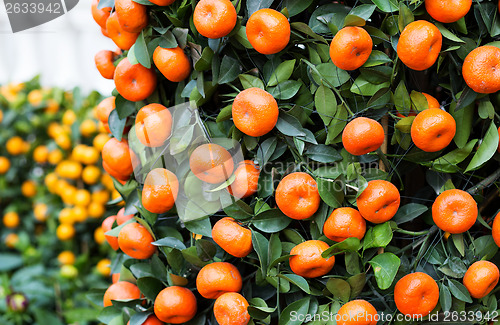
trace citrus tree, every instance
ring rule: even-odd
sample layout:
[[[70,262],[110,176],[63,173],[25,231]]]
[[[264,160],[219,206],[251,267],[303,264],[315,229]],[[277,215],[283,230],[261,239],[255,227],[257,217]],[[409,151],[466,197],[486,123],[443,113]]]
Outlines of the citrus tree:
[[[110,275],[110,261],[106,259],[109,248],[104,245],[104,232],[100,227],[99,219],[106,213],[105,204],[110,201],[113,188],[111,177],[104,173],[100,164],[100,150],[109,137],[106,133],[99,133],[98,121],[92,116],[94,107],[101,99],[99,94],[94,92],[84,98],[78,89],[67,91],[57,88],[41,88],[37,77],[28,82],[1,86],[0,91],[1,124],[0,139],[1,146],[0,155],[0,213],[3,222],[0,232],[2,243],[0,250],[0,323],[5,324],[48,323],[55,324],[65,324],[78,321],[83,324],[95,319],[96,310],[85,298],[86,289],[92,284],[101,283]],[[111,207],[107,213],[114,212]]]
[[[125,204],[126,221],[113,218],[105,220],[107,240],[117,252],[111,272],[120,272],[120,281],[104,289],[93,291],[88,297],[105,307],[98,318],[102,323],[131,325],[168,323],[271,324],[414,324],[443,320],[485,324],[497,318],[499,221],[492,221],[498,212],[499,154],[498,105],[500,50],[496,39],[500,33],[497,3],[488,1],[373,1],[333,3],[319,0],[249,1],[207,0],[93,0],[91,13],[104,34],[112,39],[120,50],[99,52],[95,58],[97,68],[104,78],[113,79],[116,87],[111,96],[99,105],[99,117],[113,136],[102,149],[103,166],[114,178],[114,183]]]

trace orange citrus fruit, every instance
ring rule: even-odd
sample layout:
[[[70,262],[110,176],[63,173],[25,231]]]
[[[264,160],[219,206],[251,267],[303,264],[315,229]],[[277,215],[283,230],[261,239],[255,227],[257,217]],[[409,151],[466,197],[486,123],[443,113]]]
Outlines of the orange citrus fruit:
[[[493,263],[488,261],[482,260],[474,263],[469,267],[464,276],[463,281],[464,286],[466,287],[472,297],[479,299],[484,297],[488,295],[495,287],[498,284],[500,275],[498,267]]]
[[[452,189],[450,190],[446,190],[437,197],[432,206],[432,216],[434,221],[439,228],[452,234],[459,234],[467,231],[475,224],[478,214],[477,204],[473,197],[467,192],[457,189]]]
[[[494,93],[500,90],[500,49],[494,46],[487,45],[485,46],[480,46],[469,53],[465,59],[462,66],[462,74],[465,81],[470,88],[476,92],[485,94]]]
[[[216,222],[212,229],[212,238],[222,249],[233,256],[242,258],[248,255],[252,250],[252,235],[250,229],[242,227],[237,221],[230,217],[225,217]]]
[[[358,198],[356,200],[358,209],[363,218],[373,223],[382,223],[391,219],[396,213],[400,204],[400,194],[397,188],[390,182],[382,180],[373,180],[368,182],[368,185]]]
[[[300,220],[306,219],[312,216],[318,209],[321,201],[316,182],[311,176],[306,173],[300,172],[296,172],[288,175],[279,182],[275,195],[276,203],[279,209],[287,216],[293,219]]]
[[[377,312],[373,305],[365,300],[359,299],[357,300],[353,300],[345,304],[340,308],[335,317],[337,325],[377,325],[378,316]]]
[[[147,259],[151,257],[156,251],[156,247],[151,244],[154,240],[153,236],[149,232],[145,227],[138,223],[129,223],[122,228],[119,233],[118,238],[118,243],[120,248],[124,253],[133,258],[138,259]]]
[[[230,194],[237,198],[245,198],[250,196],[256,193],[258,189],[258,183],[260,171],[259,166],[253,161],[249,160],[245,160],[240,162],[234,172],[235,178],[231,185],[227,188]]]
[[[319,240],[308,240],[297,245],[290,251],[290,255],[295,255],[289,258],[290,269],[297,275],[308,278],[314,278],[325,275],[331,271],[335,263],[335,257],[323,258],[321,255],[325,250],[329,248],[328,244]]]
[[[232,116],[235,126],[242,132],[250,136],[255,137],[263,136],[271,131],[278,121],[279,111],[278,104],[272,95],[264,90],[255,87],[253,88],[245,89],[237,95],[233,102],[232,109]]]
[[[416,272],[407,275],[400,279],[396,284],[394,290],[394,298],[397,308],[402,313],[414,317],[426,317],[434,309],[438,302],[439,298],[439,289],[435,280],[427,274],[420,272]]]
[[[400,60],[408,67],[414,70],[421,71],[430,68],[435,62],[441,50],[442,42],[442,37],[441,33],[437,27],[431,23],[423,20],[419,20],[411,23],[406,26],[400,36],[397,47],[397,53]]]
[[[353,155],[360,156],[376,150],[381,146],[385,139],[384,130],[380,123],[372,119],[364,117],[357,117],[349,122],[344,129],[342,135],[342,142],[345,149]]]
[[[231,175],[234,169],[234,163],[231,154],[224,148],[217,144],[210,143],[206,144],[203,144],[197,147],[191,154],[189,161],[191,170],[196,177],[205,182],[215,184],[226,181]]]
[[[155,50],[153,54],[153,60],[155,65],[164,77],[173,82],[179,82],[189,77],[191,70],[191,63],[189,59],[185,53],[180,47],[172,48],[163,48],[159,46]]]
[[[351,237],[355,237],[361,240],[364,236],[366,231],[366,224],[365,220],[357,210],[347,207],[334,209],[333,211],[325,222],[323,228],[323,232],[328,239],[339,242]]]
[[[443,149],[450,144],[454,137],[456,132],[456,123],[453,117],[447,112],[438,108],[429,108],[419,113],[413,121],[411,128],[411,137],[416,146],[422,150],[428,152],[435,152]]]
[[[124,98],[130,101],[134,101],[134,102],[143,100],[150,96],[155,91],[157,83],[156,75],[153,68],[148,69],[140,64],[134,64],[133,66],[127,58],[123,58],[117,66],[115,71],[114,78],[116,89]]]
[[[189,289],[177,286],[171,286],[162,290],[157,296],[154,302],[154,313],[161,321],[172,324],[180,324],[188,322],[196,315],[197,309],[197,303],[196,298],[192,292]]]
[[[140,299],[141,295],[139,288],[135,285],[129,282],[122,281],[111,285],[108,288],[105,292],[103,298],[103,303],[104,307],[112,306],[112,300],[125,300]]]
[[[425,0],[425,7],[430,16],[436,20],[443,23],[450,23],[455,22],[462,18],[468,13],[470,9],[472,4],[472,0]]]
[[[200,295],[208,299],[216,299],[223,294],[227,292],[239,292],[242,287],[242,280],[239,270],[233,265],[226,262],[216,262],[204,266],[199,272],[196,279],[196,286]]]
[[[172,122],[172,116],[169,110],[164,106],[160,104],[150,104],[141,108],[137,114],[135,121],[135,132],[137,137],[142,144],[149,147],[161,147],[171,134]]]
[[[335,34],[330,45],[330,56],[334,64],[339,68],[345,70],[355,70],[362,66],[368,59],[372,51],[373,43],[371,37],[366,30],[360,27],[349,26],[343,28]]]
[[[201,0],[196,5],[193,16],[193,21],[197,31],[202,35],[208,38],[215,39],[223,37],[230,33],[236,25],[237,19],[237,15],[236,10],[233,5],[229,0]]]
[[[178,194],[179,186],[178,180],[175,174],[164,168],[155,168],[147,174],[142,193],[142,204],[145,209],[153,213],[164,213],[170,210],[174,205]]]
[[[216,320],[219,325],[244,325],[248,324],[250,320],[250,316],[247,309],[249,305],[247,301],[241,294],[234,292],[227,292],[217,298],[215,302],[213,307],[214,315]]]
[[[259,53],[268,55],[277,53],[283,50],[289,42],[291,33],[290,24],[286,17],[281,13],[273,9],[265,8],[253,13],[248,20],[246,26],[246,33],[248,40],[254,49]]]

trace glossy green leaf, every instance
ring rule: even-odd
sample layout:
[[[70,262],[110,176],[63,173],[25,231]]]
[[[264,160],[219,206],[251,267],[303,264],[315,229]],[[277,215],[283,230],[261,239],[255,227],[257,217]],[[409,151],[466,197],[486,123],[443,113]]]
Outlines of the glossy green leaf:
[[[392,284],[400,266],[401,262],[397,256],[392,253],[385,252],[372,258],[368,263],[373,267],[373,269],[378,287],[382,290],[388,289]]]

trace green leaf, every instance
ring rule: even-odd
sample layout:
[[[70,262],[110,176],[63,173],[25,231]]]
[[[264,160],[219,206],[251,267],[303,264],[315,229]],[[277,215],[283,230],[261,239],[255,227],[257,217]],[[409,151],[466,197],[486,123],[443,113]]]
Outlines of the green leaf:
[[[253,247],[257,254],[260,262],[261,273],[264,278],[265,278],[268,267],[269,261],[268,252],[268,248],[269,242],[261,233],[254,231],[252,231],[252,241]]]
[[[474,251],[474,255],[478,257],[478,260],[488,260],[493,258],[497,252],[499,248],[495,243],[491,235],[485,235],[487,236],[482,236],[474,239],[473,243]]]
[[[344,26],[363,26],[366,24],[366,20],[368,20],[371,16],[376,8],[376,5],[363,4],[357,6],[353,8],[345,18],[344,21]]]
[[[171,31],[167,31],[167,32],[163,34],[160,38],[159,45],[162,48],[169,49],[176,48],[178,45],[177,41],[174,35]]]
[[[478,111],[479,115],[482,119],[494,119],[495,109],[492,103],[488,100],[484,100],[479,103]]]
[[[411,221],[418,217],[424,213],[428,210],[428,207],[424,205],[415,203],[409,203],[399,208],[399,209],[393,218],[392,221],[396,222],[398,225],[401,224]]]
[[[461,283],[456,280],[452,279],[448,279],[448,286],[451,293],[454,297],[458,299],[467,303],[472,303],[472,300],[468,291],[466,287]]]
[[[302,126],[298,119],[291,115],[283,112],[280,112],[278,120],[276,124],[276,128],[282,133],[288,136],[296,137],[299,136],[304,136],[307,134],[303,130]]]
[[[471,171],[479,168],[485,163],[491,159],[497,150],[499,142],[499,135],[498,130],[493,121],[492,121],[479,147],[479,148],[469,164],[466,169],[465,172]]]
[[[16,254],[8,253],[1,253],[0,256],[0,271],[5,272],[10,271],[19,267],[23,265],[23,260],[21,256]]]
[[[393,0],[372,0],[372,1],[382,12],[389,13],[394,12],[399,10],[397,3],[397,1]]]
[[[159,239],[151,243],[154,244],[152,245],[163,247],[169,247],[181,250],[186,248],[186,247],[183,242],[178,239],[174,237],[167,237]]]
[[[313,0],[284,0],[283,5],[288,11],[289,17],[292,17],[302,12],[306,9],[312,4]]]
[[[213,50],[209,47],[205,47],[202,52],[200,58],[196,62],[194,65],[195,70],[198,71],[205,71],[210,69],[211,67],[212,61],[214,54]]]
[[[318,162],[327,163],[331,163],[342,160],[342,157],[333,147],[320,144],[311,146],[306,150],[305,155],[310,159]]]
[[[217,117],[216,122],[219,123],[228,120],[232,117],[232,105],[225,106],[227,107],[222,108],[218,116]]]
[[[363,65],[363,67],[371,67],[381,65],[383,64],[392,62],[392,60],[383,52],[377,50],[373,50],[370,55],[368,59]]]
[[[265,87],[263,82],[260,78],[247,74],[240,74],[238,77],[244,89],[246,89],[254,87],[259,88],[265,90]]]
[[[342,203],[344,199],[344,186],[342,181],[323,178],[317,178],[316,180],[318,185],[318,189],[321,199],[329,206],[333,208],[337,208],[342,206]]]
[[[278,85],[278,84],[287,80],[290,78],[293,72],[296,60],[294,59],[292,60],[288,60],[281,63],[272,74],[267,85],[269,87]]]
[[[244,202],[240,200],[238,200],[232,204],[225,207],[224,211],[227,215],[232,217],[236,219],[247,219],[253,216],[253,211],[251,207],[247,204]]]
[[[399,267],[401,263],[399,258],[395,255],[387,252],[382,254],[374,256],[368,263],[373,267],[376,281],[378,286],[381,290],[386,290],[391,286],[398,271]]]
[[[137,285],[142,293],[149,299],[153,301],[155,300],[157,295],[163,289],[163,285],[162,282],[157,279],[153,277],[143,277],[138,279],[137,280]]]
[[[142,31],[139,35],[134,45],[134,51],[135,57],[140,64],[146,68],[149,69],[151,68],[151,64],[150,57],[144,36],[144,31]]]
[[[330,88],[325,87],[324,85],[320,85],[315,94],[314,100],[316,109],[319,115],[323,121],[325,125],[329,125],[335,115],[337,108],[337,103],[336,98],[333,92]]]
[[[116,110],[120,119],[124,119],[129,116],[136,112],[136,108],[135,103],[127,100],[120,95],[117,95],[115,100]]]
[[[350,79],[350,75],[345,71],[335,66],[332,62],[327,62],[329,63],[324,63],[320,64],[315,67],[316,71],[313,70],[313,77],[318,84],[322,84],[321,80],[324,80],[326,85],[330,87],[339,87],[345,83]]]
[[[343,241],[338,243],[333,244],[332,246],[323,252],[321,256],[324,258],[328,258],[329,257],[346,251],[350,251],[354,252],[358,251],[361,247],[361,244],[358,238],[354,237],[349,237]]]
[[[278,209],[270,209],[260,213],[252,219],[252,224],[258,229],[266,233],[275,233],[280,231],[286,228],[290,224],[292,220],[285,215]]]
[[[308,294],[310,294],[310,290],[308,282],[301,276],[294,274],[278,274],[278,277],[286,279],[293,284],[300,288],[300,289]]]
[[[431,167],[435,170],[440,172],[451,173],[459,172],[460,168],[456,165],[458,164],[466,159],[470,154],[479,140],[475,139],[470,141],[462,148],[458,148],[431,162],[429,165]]]
[[[120,119],[118,115],[118,112],[115,108],[110,114],[108,118],[108,122],[109,128],[113,136],[119,141],[121,141],[127,118],[121,119]]]
[[[248,1],[247,4],[248,17],[249,17],[256,11],[265,8],[269,8],[272,4],[273,0],[256,0],[252,1]]]
[[[228,83],[234,81],[238,76],[240,74],[241,68],[239,61],[233,58],[226,55],[226,56],[223,57],[220,69],[220,74],[218,79],[218,83],[221,84]]]
[[[185,226],[190,232],[208,237],[212,237],[211,232],[212,227],[211,226],[210,219],[208,218],[203,218],[205,219],[201,219],[193,221],[185,222],[184,224]]]
[[[472,104],[467,106],[462,109],[458,110],[456,108],[457,104],[453,101],[450,106],[450,113],[455,120],[456,124],[456,133],[454,137],[454,141],[457,147],[462,148],[467,144],[471,131],[472,127],[473,119],[475,108]]]
[[[361,75],[357,78],[356,79],[350,89],[350,91],[356,94],[364,96],[373,96],[376,92],[380,90],[380,89],[387,88],[390,86],[390,82],[384,82],[380,84],[374,84],[369,82],[365,77]]]
[[[402,32],[406,26],[410,23],[414,21],[414,16],[411,10],[402,2],[400,2],[399,5],[399,11],[398,24],[400,32]]]
[[[302,85],[302,82],[294,80],[289,80],[282,82],[275,87],[270,87],[268,90],[271,95],[275,98],[279,100],[287,100],[295,96],[298,92]]]
[[[208,261],[212,260],[215,255],[217,251],[217,248],[215,244],[211,241],[203,239],[198,239],[200,240],[196,240],[195,244],[198,256],[202,261]]]
[[[274,152],[275,152],[278,142],[276,137],[272,137],[267,139],[258,147],[258,148],[256,157],[261,167],[265,166],[270,159]]]
[[[351,288],[348,282],[342,279],[338,278],[329,278],[326,284],[326,288],[333,294],[334,298],[340,299],[340,300],[344,302],[348,302],[351,295]]]
[[[439,30],[444,38],[445,38],[451,41],[461,43],[465,43],[464,41],[455,35],[442,25],[441,23],[437,22],[436,21],[435,25]]]
[[[365,250],[370,248],[377,247],[385,247],[392,241],[393,235],[392,229],[389,222],[385,222],[385,223],[377,225],[371,228],[367,231],[363,240],[363,245]]]
[[[452,299],[450,291],[445,285],[441,284],[440,285],[439,298],[440,304],[444,312],[450,311],[452,303]]]
[[[279,325],[299,325],[303,323],[306,315],[308,313],[310,301],[310,297],[306,297],[290,304],[283,310],[279,318]]]
[[[357,274],[352,276],[347,279],[347,281],[349,284],[351,288],[351,293],[350,298],[352,299],[358,296],[362,291],[366,282],[366,273],[359,273]],[[352,254],[358,254],[353,252]]]

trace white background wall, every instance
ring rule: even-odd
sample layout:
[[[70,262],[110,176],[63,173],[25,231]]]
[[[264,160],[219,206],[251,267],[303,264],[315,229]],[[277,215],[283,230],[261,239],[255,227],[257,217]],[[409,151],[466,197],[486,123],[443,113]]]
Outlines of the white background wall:
[[[106,95],[114,88],[113,81],[102,78],[95,67],[94,54],[103,49],[115,50],[116,47],[112,41],[101,34],[100,28],[93,20],[90,9],[91,0],[81,0],[76,7],[66,14],[43,25],[27,30],[16,33],[12,33],[6,12],[4,2],[0,0],[0,84],[12,81],[22,82],[40,73],[43,86],[59,86],[67,89],[78,85],[86,92],[95,89]]]

